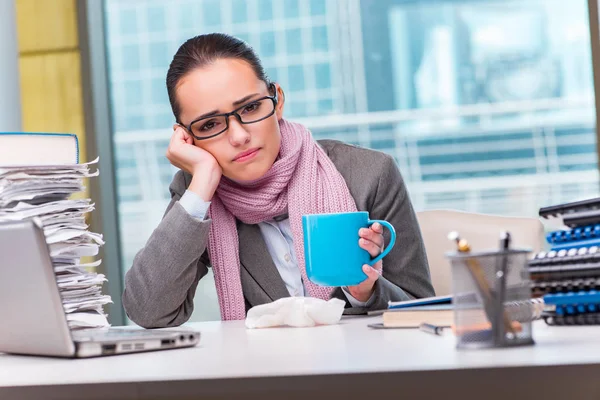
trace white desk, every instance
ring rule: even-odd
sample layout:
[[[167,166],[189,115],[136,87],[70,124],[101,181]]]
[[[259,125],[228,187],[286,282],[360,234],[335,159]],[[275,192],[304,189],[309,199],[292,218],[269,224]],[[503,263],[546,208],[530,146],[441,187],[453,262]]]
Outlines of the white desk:
[[[98,398],[270,398],[287,399],[354,398],[382,400],[391,396],[396,399],[435,398],[439,396],[447,399],[524,397],[545,399],[600,398],[600,327],[548,327],[542,322],[536,322],[533,333],[537,345],[512,349],[468,351],[456,351],[454,338],[448,331],[442,338],[416,330],[376,330],[367,327],[367,323],[378,322],[380,317],[362,318],[343,319],[340,325],[311,328],[282,328],[246,331],[242,322],[214,322],[189,324],[202,332],[201,344],[195,348],[80,360],[73,360],[4,355],[0,354],[0,398],[75,398],[79,399]]]

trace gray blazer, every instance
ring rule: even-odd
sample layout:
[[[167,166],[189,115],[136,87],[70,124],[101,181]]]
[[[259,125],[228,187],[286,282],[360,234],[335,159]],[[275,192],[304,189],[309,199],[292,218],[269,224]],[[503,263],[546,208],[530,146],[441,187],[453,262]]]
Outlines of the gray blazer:
[[[170,185],[171,201],[161,222],[151,235],[145,246],[137,253],[132,267],[126,274],[123,304],[129,318],[140,326],[149,328],[181,325],[190,318],[194,305],[193,301],[198,281],[207,274],[211,262],[206,251],[211,220],[201,221],[189,215],[178,202],[191,182],[191,175],[178,171]],[[421,233],[405,186],[394,159],[385,153],[350,145],[335,140],[320,140],[320,144],[344,178],[359,211],[370,212],[370,218],[387,220],[394,226],[397,233],[396,245],[383,260],[383,273],[375,285],[375,301],[369,309],[386,309],[388,301],[397,301],[434,295]],[[268,251],[258,226],[246,224],[238,221],[239,253],[241,264],[241,281],[247,308],[290,296]],[[341,289],[337,287],[331,295],[347,302],[345,314],[363,314],[369,310],[362,308],[352,308]],[[386,230],[384,235],[387,244],[390,238]]]

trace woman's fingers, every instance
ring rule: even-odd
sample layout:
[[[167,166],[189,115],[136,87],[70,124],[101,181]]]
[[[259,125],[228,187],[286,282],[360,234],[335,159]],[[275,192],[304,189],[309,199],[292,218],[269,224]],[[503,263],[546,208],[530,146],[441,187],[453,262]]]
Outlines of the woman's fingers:
[[[361,228],[359,231],[359,237],[368,241],[373,242],[377,246],[378,246],[381,251],[384,245],[384,239],[381,225],[376,223],[370,228]],[[377,228],[381,230],[381,232],[377,232]]]
[[[377,280],[380,276],[382,272],[378,270],[373,267],[372,267],[367,264],[366,264],[364,265],[363,266],[363,272],[368,276],[367,280],[373,282]]]
[[[194,145],[194,141],[192,136],[186,131],[188,130],[182,129],[185,141],[187,144]]]
[[[359,246],[370,254],[371,257],[377,257],[381,252],[381,246],[380,246],[373,242],[369,240],[360,237],[359,242]]]
[[[377,222],[375,222],[375,223],[371,225],[370,229],[374,231],[376,233],[383,234],[383,228],[381,224]]]
[[[359,246],[370,254],[371,257],[375,257],[380,254],[384,245],[383,230],[382,226],[378,223],[374,223],[370,228],[361,228],[359,231],[360,240],[359,238]]]
[[[175,129],[174,134],[172,139],[176,142],[183,142],[189,144],[194,144],[192,136],[183,128],[183,127],[179,126]]]

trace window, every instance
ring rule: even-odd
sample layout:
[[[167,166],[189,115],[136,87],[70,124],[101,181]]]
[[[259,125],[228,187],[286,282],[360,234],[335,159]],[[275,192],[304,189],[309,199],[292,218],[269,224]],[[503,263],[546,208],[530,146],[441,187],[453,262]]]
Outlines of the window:
[[[328,47],[328,33],[327,26],[323,25],[321,26],[316,26],[312,28],[312,44],[315,51],[327,51]]]
[[[269,21],[273,20],[273,0],[258,0],[258,15],[259,19],[265,21]]]
[[[299,1],[303,1],[301,0],[284,0],[284,6],[285,14],[286,18],[292,18],[290,19],[298,18],[300,14],[299,7]]]
[[[124,266],[128,269],[134,256],[160,220],[169,200],[168,183],[176,170],[163,158],[173,122],[164,84],[168,64],[179,45],[190,36],[217,31],[238,35],[259,51],[267,74],[285,88],[287,117],[306,124],[317,138],[333,138],[387,152],[396,158],[416,210],[447,208],[506,215],[535,216],[540,206],[598,195],[598,170],[596,149],[594,101],[586,0],[536,0],[443,0],[433,1],[375,0],[219,0],[135,1],[105,0],[109,67],[121,232]],[[196,298],[217,302],[212,281],[203,279]],[[200,308],[193,319],[218,318],[218,309]],[[342,124],[330,117],[344,115]]]
[[[147,24],[149,32],[164,32],[165,28],[165,15],[163,7],[149,7],[147,10]]]
[[[260,32],[260,41],[259,45],[260,45],[261,56],[264,58],[272,57],[275,56],[276,52],[275,34],[271,30],[266,32]],[[251,40],[246,40],[244,41],[248,42]]]
[[[287,53],[292,55],[301,54],[303,50],[302,41],[302,33],[300,29],[293,29],[289,30],[286,30],[285,34],[286,36],[286,45]]]
[[[138,71],[140,67],[140,62],[139,47],[135,45],[122,45],[121,55],[123,62],[122,67],[123,71]]]
[[[232,19],[234,23],[242,23],[247,22],[248,19],[247,14],[247,1],[245,0],[234,0],[233,3],[234,12],[232,14]]]
[[[314,71],[316,83],[316,89],[327,89],[331,87],[331,71],[329,63],[323,63],[315,66]]]
[[[170,54],[168,43],[157,41],[149,43],[148,50],[148,65],[151,67],[162,69],[168,68],[172,54]]]
[[[288,76],[290,81],[289,84],[289,89],[292,91],[299,91],[303,90],[305,86],[304,75],[304,69],[302,65],[294,65],[289,67],[288,72]]]
[[[133,80],[128,80],[124,82],[124,86],[123,88],[125,97],[124,99],[126,106],[137,106],[142,104],[142,82],[138,79],[131,79]]]
[[[221,23],[221,6],[218,0],[206,0],[202,2],[202,17],[204,17],[200,20],[204,22],[204,26],[209,27],[218,28]],[[186,3],[181,6],[186,6]]]

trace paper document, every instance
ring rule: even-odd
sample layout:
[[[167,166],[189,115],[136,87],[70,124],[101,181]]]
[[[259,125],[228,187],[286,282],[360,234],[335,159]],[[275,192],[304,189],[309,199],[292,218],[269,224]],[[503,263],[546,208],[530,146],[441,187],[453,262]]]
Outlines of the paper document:
[[[81,164],[6,167],[0,167],[0,221],[16,221],[36,217],[41,222],[52,262],[56,280],[70,329],[100,328],[109,326],[103,307],[112,302],[111,296],[102,294],[102,284],[107,281],[105,276],[94,271],[101,264],[101,260],[84,263],[80,262],[81,257],[92,257],[98,255],[99,247],[105,244],[102,234],[89,231],[89,227],[86,222],[86,214],[94,211],[94,203],[89,199],[71,199],[71,195],[80,192],[84,189],[84,178],[98,177],[99,171],[90,171],[90,166],[97,163],[98,159],[89,163]]]
[[[100,312],[92,311],[88,311],[84,312],[75,312],[66,315],[68,324],[71,329],[96,328],[106,328],[110,326],[104,314]]]

